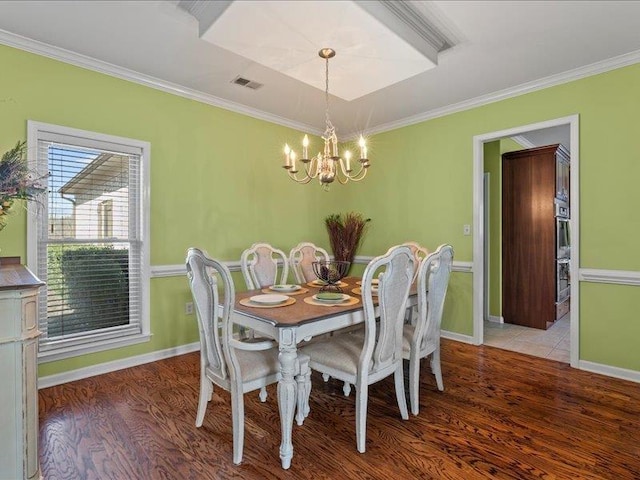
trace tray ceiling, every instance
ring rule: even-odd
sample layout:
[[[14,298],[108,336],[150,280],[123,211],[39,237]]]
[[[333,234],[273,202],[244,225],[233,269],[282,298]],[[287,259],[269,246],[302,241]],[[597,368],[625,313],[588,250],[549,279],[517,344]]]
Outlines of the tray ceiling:
[[[330,46],[339,51],[330,67],[331,117],[341,138],[362,132],[369,133],[398,126],[640,61],[640,1],[430,1],[388,2],[408,7],[392,14],[410,24],[427,21],[454,43],[436,54],[434,68],[423,70],[406,57],[406,43],[424,59],[428,58],[417,37],[399,23],[381,21],[378,2],[284,2],[298,12],[292,20],[277,4],[272,12],[281,26],[277,36],[265,35],[258,16],[250,21],[243,13],[234,15],[217,42],[230,41],[227,33],[235,27],[241,34],[242,51],[207,42],[209,26],[217,24],[214,18],[202,33],[199,20],[176,1],[0,1],[0,42],[163,89],[227,108],[306,130],[321,131],[324,123],[323,61],[316,54],[321,47]],[[231,82],[239,76],[263,85],[260,89],[243,88]],[[283,22],[294,22],[293,37],[284,36]],[[365,49],[380,37],[386,38],[371,53]],[[266,64],[263,46],[270,53],[271,63]],[[307,35],[311,27],[326,34]],[[317,71],[303,72],[305,63]],[[242,8],[242,1],[227,8]],[[341,81],[346,85],[342,91],[337,88]],[[342,10],[325,4],[343,5]],[[412,68],[399,68],[403,62]]]

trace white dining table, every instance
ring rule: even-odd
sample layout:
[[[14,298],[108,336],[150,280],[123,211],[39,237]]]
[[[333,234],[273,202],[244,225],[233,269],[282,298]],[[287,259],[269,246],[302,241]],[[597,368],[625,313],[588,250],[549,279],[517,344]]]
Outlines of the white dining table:
[[[283,469],[289,469],[293,455],[292,432],[295,411],[297,386],[295,376],[300,372],[297,360],[297,345],[304,340],[364,322],[363,304],[361,298],[351,291],[359,286],[357,277],[348,277],[341,280],[348,285],[342,288],[343,292],[359,299],[359,303],[352,305],[312,305],[304,302],[304,298],[318,293],[319,287],[304,286],[309,292],[294,296],[296,302],[291,305],[274,308],[258,308],[242,305],[238,301],[263,292],[260,289],[236,294],[236,299],[232,321],[238,325],[252,329],[257,333],[274,339],[278,342],[281,377],[277,387],[277,393],[281,426],[281,442],[279,452]],[[415,287],[409,300],[411,304],[415,304]]]

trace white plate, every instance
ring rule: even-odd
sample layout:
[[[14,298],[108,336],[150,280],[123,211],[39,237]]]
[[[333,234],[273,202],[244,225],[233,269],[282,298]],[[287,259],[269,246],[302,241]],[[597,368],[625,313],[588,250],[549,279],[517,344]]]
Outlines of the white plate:
[[[263,295],[258,295],[250,297],[250,301],[255,303],[267,305],[273,305],[282,303],[290,299],[287,295],[271,294],[265,294]]]
[[[298,285],[290,284],[276,284],[278,285],[273,285],[269,288],[274,291],[285,292],[292,292],[300,289],[302,288]]]
[[[319,298],[318,299],[317,294],[312,296],[312,298],[316,301],[321,303],[332,304],[340,304],[350,299],[349,295],[343,294],[342,293],[342,298],[337,299],[333,300]]]

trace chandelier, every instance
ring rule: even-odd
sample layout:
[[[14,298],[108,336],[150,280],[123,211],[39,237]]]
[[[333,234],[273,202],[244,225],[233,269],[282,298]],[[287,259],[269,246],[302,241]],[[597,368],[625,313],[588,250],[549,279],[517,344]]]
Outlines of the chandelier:
[[[367,158],[367,147],[364,139],[361,135],[358,143],[360,159],[356,161],[360,164],[356,173],[352,167],[351,152],[345,150],[343,159],[339,154],[337,136],[329,115],[329,59],[335,56],[336,52],[330,48],[324,48],[319,51],[319,56],[325,60],[325,100],[326,104],[325,115],[326,127],[322,137],[324,141],[324,150],[310,159],[308,154],[309,138],[305,135],[302,144],[302,154],[300,159],[304,172],[299,178],[296,162],[298,157],[295,151],[285,144],[284,150],[285,162],[283,166],[292,180],[302,184],[309,183],[312,179],[317,178],[323,189],[328,190],[330,184],[337,179],[339,183],[346,184],[349,180],[360,181],[365,177],[370,164]]]

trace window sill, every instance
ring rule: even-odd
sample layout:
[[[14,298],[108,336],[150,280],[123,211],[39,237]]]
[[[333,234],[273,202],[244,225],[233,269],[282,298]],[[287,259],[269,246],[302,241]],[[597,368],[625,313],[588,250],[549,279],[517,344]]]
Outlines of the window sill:
[[[96,341],[89,344],[62,347],[54,350],[44,351],[39,352],[37,361],[41,364],[79,356],[123,347],[143,343],[150,341],[152,334],[144,333],[109,339],[100,341]]]

